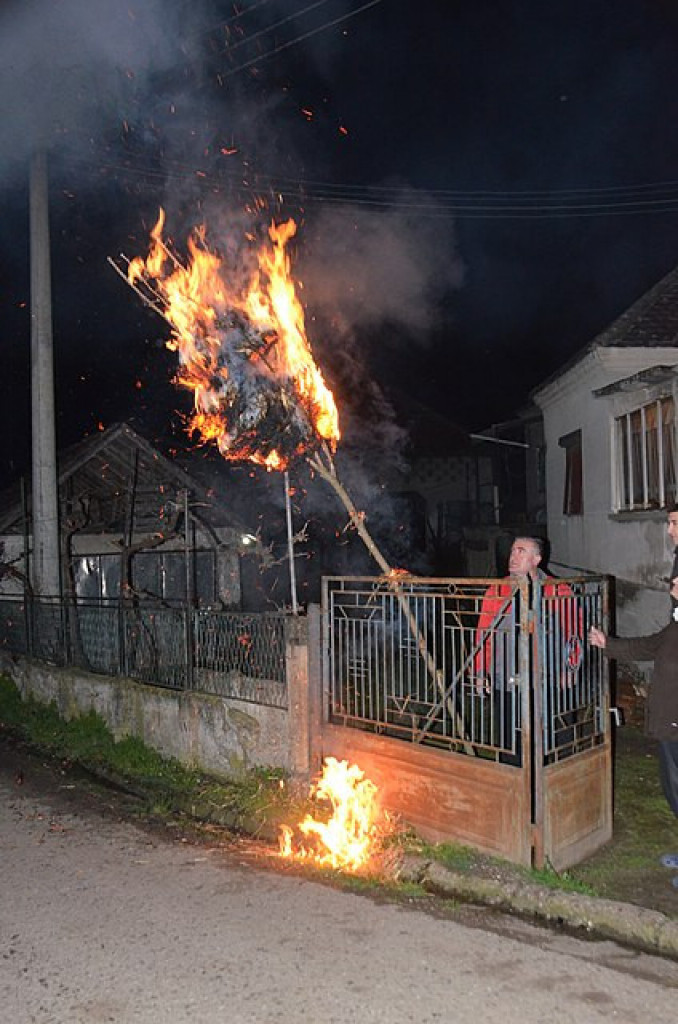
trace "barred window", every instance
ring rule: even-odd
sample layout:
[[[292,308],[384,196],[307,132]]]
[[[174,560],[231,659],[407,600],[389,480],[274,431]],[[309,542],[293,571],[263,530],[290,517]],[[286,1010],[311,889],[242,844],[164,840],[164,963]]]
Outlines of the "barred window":
[[[625,510],[662,508],[676,501],[676,454],[674,398],[667,396],[647,404],[616,419],[614,426],[615,510]]]

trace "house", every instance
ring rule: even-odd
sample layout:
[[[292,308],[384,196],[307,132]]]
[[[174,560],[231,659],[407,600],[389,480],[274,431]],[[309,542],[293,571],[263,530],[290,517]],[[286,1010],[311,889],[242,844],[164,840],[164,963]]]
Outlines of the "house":
[[[139,597],[171,603],[177,601],[234,608],[241,606],[240,556],[251,548],[255,539],[211,498],[210,493],[176,462],[166,458],[128,425],[119,424],[91,436],[59,454],[58,471],[62,592],[67,595],[97,600],[120,597],[121,588]],[[1,597],[13,597],[30,590],[31,506],[30,486],[19,482],[0,495]]]
[[[476,452],[490,462],[489,475],[492,485],[492,516],[483,515],[474,523],[465,525],[463,532],[465,573],[471,577],[506,575],[511,543],[517,535],[546,536],[545,450],[542,411],[531,402],[518,411],[511,420],[497,423],[471,436]]]
[[[456,576],[465,574],[464,529],[469,526],[494,523],[495,495],[492,452],[485,446],[477,446],[465,431],[449,419],[401,392],[390,395],[407,441],[403,448],[404,460],[387,481],[390,494],[397,497],[403,507],[403,518],[410,517],[413,553],[419,551],[425,560],[425,573],[440,576]]]
[[[617,630],[621,634],[636,634],[655,630],[667,621],[667,575],[672,554],[666,533],[666,507],[677,498],[676,437],[675,407],[678,396],[678,271],[677,267],[533,392],[532,397],[543,413],[546,454],[546,484],[551,566],[566,574],[589,572],[613,575],[616,579]]]

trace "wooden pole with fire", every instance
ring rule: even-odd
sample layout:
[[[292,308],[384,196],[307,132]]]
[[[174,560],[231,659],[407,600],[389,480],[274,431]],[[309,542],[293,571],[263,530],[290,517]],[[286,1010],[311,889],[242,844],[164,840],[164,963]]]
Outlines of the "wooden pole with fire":
[[[294,288],[286,246],[297,230],[293,220],[268,227],[269,241],[257,249],[257,266],[246,283],[235,287],[228,281],[220,255],[207,245],[205,227],[198,228],[188,240],[190,258],[185,265],[162,236],[165,218],[162,210],[152,233],[148,257],[125,261],[126,271],[108,261],[145,304],[167,320],[173,330],[168,346],[178,353],[180,366],[175,381],[193,393],[195,411],[187,426],[205,441],[214,441],[225,459],[250,462],[285,473],[285,482],[292,604],[295,611],[296,599],[287,468],[291,461],[306,458],[309,467],[330,485],[346,509],[355,529],[391,587],[431,680],[456,725],[460,742],[468,753],[475,753],[466,739],[462,718],[428,647],[397,576],[367,530],[364,518],[336,474],[332,451],[340,437],[338,415],[333,396],[314,361],[306,335],[303,309]]]

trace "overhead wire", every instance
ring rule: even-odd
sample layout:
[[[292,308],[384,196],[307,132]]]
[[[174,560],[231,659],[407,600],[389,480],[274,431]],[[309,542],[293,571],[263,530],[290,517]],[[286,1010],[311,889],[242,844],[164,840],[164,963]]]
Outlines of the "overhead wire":
[[[383,2],[383,0],[370,0],[360,7],[325,23],[269,50],[236,67],[220,73],[220,79],[226,79],[266,59],[284,51],[328,29],[344,22]]]
[[[270,0],[256,0],[251,6],[235,13],[230,17],[221,21],[212,27],[204,30],[201,34],[210,34],[224,28],[228,27],[235,22],[243,19],[256,10],[270,2]]]
[[[232,44],[228,44],[219,54],[228,54],[246,45],[249,45],[257,39],[294,20],[326,4],[329,0],[317,0],[305,8],[287,16],[280,20],[265,27],[249,36],[243,38]]]
[[[377,210],[397,209],[429,218],[533,219],[625,215],[652,213],[670,213],[678,211],[678,182],[656,182],[627,186],[599,186],[591,189],[537,190],[530,192],[495,192],[406,188],[326,182],[255,173],[249,174],[227,171],[220,174],[208,173],[186,164],[165,159],[161,169],[138,162],[104,162],[91,159],[70,157],[67,162],[129,178],[139,186],[141,177],[156,184],[163,181],[194,182],[204,190],[221,191],[243,195],[272,194],[296,205],[323,204],[365,207]],[[591,195],[591,202],[583,200],[586,195]]]

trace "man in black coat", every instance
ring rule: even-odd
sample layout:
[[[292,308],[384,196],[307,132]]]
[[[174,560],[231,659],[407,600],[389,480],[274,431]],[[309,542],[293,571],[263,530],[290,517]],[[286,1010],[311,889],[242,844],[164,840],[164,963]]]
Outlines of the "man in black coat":
[[[672,611],[669,623],[661,630],[651,635],[627,638],[611,638],[595,627],[590,630],[589,641],[592,645],[602,649],[606,656],[617,659],[655,662],[648,697],[647,734],[659,742],[659,760],[662,789],[672,811],[678,818],[678,505],[671,505],[668,510],[667,531],[675,547],[672,575],[669,582]],[[666,866],[678,867],[678,854],[666,854],[662,859]],[[678,875],[673,881],[678,888]]]

